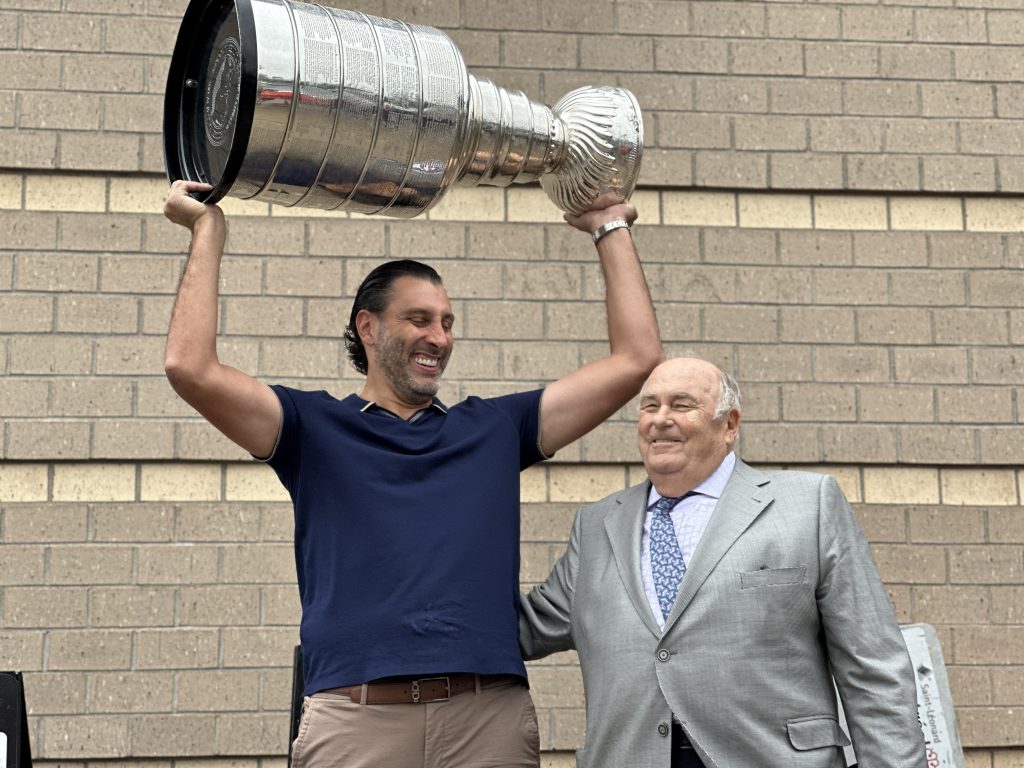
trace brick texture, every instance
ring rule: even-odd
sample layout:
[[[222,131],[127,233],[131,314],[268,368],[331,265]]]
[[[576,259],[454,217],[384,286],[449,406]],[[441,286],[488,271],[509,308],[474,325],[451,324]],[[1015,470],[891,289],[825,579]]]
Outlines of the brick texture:
[[[26,671],[33,725],[48,735],[35,746],[41,760],[166,759],[168,735],[192,757],[212,759],[219,755],[283,755],[286,741],[290,654],[297,637],[296,589],[287,530],[275,522],[288,516],[287,505],[251,490],[248,502],[231,502],[228,483],[208,501],[189,501],[185,492],[174,503],[126,504],[95,499],[82,505],[14,499],[0,503],[0,539],[5,567],[0,570],[0,645],[6,657]],[[1019,495],[1021,471],[935,468],[893,469],[816,464],[812,469],[836,474],[849,496],[903,622],[925,622],[935,626],[943,643],[965,746],[980,759],[987,747],[1014,747],[1011,727],[1024,651],[1019,641],[1024,567],[1024,534]],[[525,588],[543,579],[562,550],[577,506],[643,478],[637,464],[594,463],[587,467],[550,465],[524,474],[522,582]],[[549,761],[582,744],[582,690],[575,654],[568,653],[530,664],[530,675]],[[93,482],[116,487],[121,465],[95,464]],[[250,464],[226,464],[218,469],[226,477],[249,473]],[[90,734],[71,748],[64,734]]]
[[[443,28],[457,41],[472,71],[549,104],[585,82],[630,87],[644,109],[646,145],[635,232],[669,355],[697,352],[735,372],[745,390],[741,456],[766,465],[822,466],[839,476],[870,541],[901,620],[931,622],[942,638],[970,768],[1023,766],[1024,656],[1024,530],[1021,434],[1024,414],[1024,67],[1024,11],[1016,0],[824,0],[820,2],[617,0],[613,3],[381,0],[331,1],[332,5]],[[286,749],[289,666],[298,617],[288,500],[271,472],[251,462],[172,394],[162,373],[163,338],[187,247],[186,234],[159,215],[165,190],[160,131],[169,56],[186,0],[0,0],[0,205],[0,658],[28,673],[33,746],[40,760],[81,768],[104,761],[164,768],[185,757],[214,768],[281,768]],[[225,199],[231,229],[222,272],[221,355],[225,361],[268,380],[344,393],[360,386],[339,340],[360,277],[386,258],[422,258],[438,267],[455,302],[458,344],[442,395],[449,400],[537,386],[605,353],[603,286],[590,242],[568,227],[537,187],[454,189],[422,219],[400,222]],[[549,463],[523,475],[522,582],[540,580],[560,552],[577,507],[638,479],[631,405]],[[568,767],[585,731],[575,655],[561,654],[531,666],[547,768]]]
[[[555,90],[594,79],[593,74],[635,90],[657,127],[650,150],[708,149],[711,137],[720,153],[700,162],[700,183],[711,187],[760,186],[791,189],[796,181],[785,169],[786,155],[777,156],[778,172],[765,176],[763,149],[810,153],[802,161],[823,171],[813,177],[824,189],[953,190],[959,185],[977,192],[1021,191],[1012,169],[1024,153],[1020,136],[1024,113],[1013,107],[1024,69],[1013,47],[1022,39],[1019,7],[981,0],[957,9],[930,3],[875,7],[853,0],[832,0],[815,4],[703,2],[690,8],[669,2],[619,2],[585,13],[567,0],[532,4],[533,12],[510,12],[498,3],[424,3],[394,1],[342,5],[440,27],[457,41],[473,70],[539,97],[542,80],[550,103],[562,95]],[[16,87],[0,122],[13,139],[0,143],[0,167],[159,172],[159,161],[148,149],[159,136],[162,89],[182,7],[131,3],[50,3],[15,4],[4,8],[0,26],[0,49]],[[912,120],[922,142],[898,138],[903,122]],[[693,127],[710,121],[718,127],[710,133]],[[680,91],[662,76],[691,85]],[[988,154],[1009,172],[997,174]],[[38,64],[26,69],[25,52]],[[806,129],[792,130],[810,116]]]

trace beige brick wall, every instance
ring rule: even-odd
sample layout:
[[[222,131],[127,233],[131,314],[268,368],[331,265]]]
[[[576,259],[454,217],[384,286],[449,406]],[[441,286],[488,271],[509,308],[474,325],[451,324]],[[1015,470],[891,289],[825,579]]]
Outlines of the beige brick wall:
[[[644,110],[646,144],[636,234],[669,354],[696,351],[737,373],[746,393],[741,453],[756,464],[821,467],[840,478],[870,539],[901,621],[928,621],[940,631],[970,768],[1020,768],[1024,763],[1024,518],[1021,435],[1024,375],[1024,209],[1024,6],[1015,0],[832,1],[536,0],[333,0],[336,5],[444,28],[459,45],[472,71],[549,104],[582,83],[617,84],[634,90]],[[161,371],[163,339],[188,238],[159,215],[165,190],[159,129],[169,55],[186,0],[0,0],[0,402],[0,667],[26,670],[34,752],[46,763],[161,768],[281,768],[286,747],[290,651],[298,633],[289,506],[275,478],[210,429],[171,393]],[[382,259],[420,257],[439,266],[455,302],[458,346],[442,396],[449,400],[539,385],[605,352],[602,285],[591,245],[566,225],[538,188],[454,190],[423,219],[402,222],[224,201],[232,224],[222,278],[221,350],[224,360],[269,380],[344,393],[359,386],[338,339],[359,279]],[[539,580],[558,556],[576,508],[643,477],[635,461],[631,406],[606,425],[523,477],[523,582]],[[575,658],[565,654],[531,666],[548,768],[568,768],[585,731]]]
[[[495,1],[335,0],[326,3],[443,28],[458,42],[472,71],[549,103],[583,82],[618,84],[634,89],[646,112],[648,151],[644,182],[649,185],[910,192],[1024,192],[1024,61],[1018,51],[1024,39],[1024,8],[1011,0],[868,3],[856,0],[770,2],[725,0],[608,0],[583,6],[568,0],[530,0],[510,8]],[[9,168],[161,172],[160,117],[168,61],[185,1],[103,2],[3,0],[0,4],[0,65],[10,75],[0,93],[0,166]]]
[[[0,549],[0,659],[25,673],[36,755],[43,760],[77,761],[116,757],[147,759],[275,756],[286,751],[292,648],[297,639],[298,604],[291,556],[291,510],[270,469],[248,463],[40,463],[6,464],[0,474]],[[1011,766],[1023,722],[1021,713],[1024,529],[1020,514],[1024,469],[853,466],[809,465],[836,477],[852,503],[871,544],[900,621],[932,623],[942,642],[965,746],[972,752],[972,765]],[[561,553],[578,506],[643,478],[643,468],[634,464],[552,465],[532,469],[523,474],[523,538],[521,579],[525,587],[543,579]],[[542,743],[553,759],[579,746],[585,729],[576,656],[568,652],[531,665],[530,674],[542,729]]]
[[[641,190],[634,198],[642,216],[636,235],[670,355],[693,349],[734,371],[747,388],[742,452],[753,461],[1015,465],[1020,458],[1011,438],[1020,429],[1024,328],[1024,203],[1004,198],[660,190]],[[263,377],[346,391],[359,379],[346,363],[340,335],[352,296],[364,272],[383,259],[408,256],[428,259],[443,272],[458,311],[458,343],[444,397],[528,387],[556,378],[605,350],[602,278],[588,240],[565,225],[539,188],[456,190],[422,221],[319,215],[229,199],[230,231],[222,283],[221,322],[224,360]],[[0,456],[7,460],[223,460],[243,455],[176,400],[161,375],[163,339],[188,237],[158,214],[166,183],[156,178],[8,171],[0,175],[0,226],[12,234],[8,248],[0,252],[0,331],[3,335],[0,410],[4,418]],[[629,409],[558,457],[560,461],[630,461]]]

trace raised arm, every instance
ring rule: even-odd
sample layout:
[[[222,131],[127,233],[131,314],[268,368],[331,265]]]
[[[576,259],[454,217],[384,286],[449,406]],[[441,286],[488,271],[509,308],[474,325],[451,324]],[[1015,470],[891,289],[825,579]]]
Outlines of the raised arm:
[[[282,419],[280,405],[274,392],[266,385],[238,370],[220,363],[216,347],[218,308],[219,272],[226,236],[226,224],[220,207],[199,202],[189,196],[191,192],[210,190],[210,185],[177,180],[172,186],[165,203],[164,212],[168,219],[191,230],[192,238],[188,259],[180,284],[170,323],[165,352],[165,372],[174,390],[214,426],[242,448],[257,456],[267,457],[274,447]]]
[[[548,456],[592,430],[637,394],[645,379],[662,358],[660,335],[649,291],[629,229],[624,227],[608,231],[595,243],[606,286],[606,305],[610,352],[608,356],[592,362],[546,387],[541,403],[542,449]],[[617,203],[604,208],[588,211],[579,216],[565,215],[568,223],[590,236],[606,223],[619,220],[632,224],[637,217],[636,209],[628,203]]]

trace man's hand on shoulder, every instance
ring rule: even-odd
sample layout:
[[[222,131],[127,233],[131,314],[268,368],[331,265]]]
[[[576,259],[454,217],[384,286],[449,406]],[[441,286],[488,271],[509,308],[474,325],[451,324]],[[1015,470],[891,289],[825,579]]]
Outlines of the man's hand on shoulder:
[[[213,189],[213,185],[185,180],[177,180],[172,184],[164,205],[164,214],[169,220],[194,232],[197,225],[201,220],[219,223],[223,223],[223,212],[218,206],[201,202],[192,197],[192,193],[201,192],[207,192]]]
[[[587,233],[591,234],[604,224],[616,220],[624,220],[631,225],[637,218],[638,214],[634,206],[614,193],[608,193],[592,203],[588,210],[578,215],[566,213],[563,218],[573,227]]]

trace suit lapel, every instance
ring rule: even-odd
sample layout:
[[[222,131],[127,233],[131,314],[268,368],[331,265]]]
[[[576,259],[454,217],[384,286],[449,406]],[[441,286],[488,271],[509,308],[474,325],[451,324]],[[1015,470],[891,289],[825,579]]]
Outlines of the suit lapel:
[[[661,636],[661,632],[651,611],[643,585],[641,569],[641,544],[643,523],[650,487],[649,481],[628,489],[615,499],[616,505],[605,518],[605,526],[621,581],[639,616],[654,635]]]
[[[735,468],[723,492],[686,570],[675,605],[665,624],[665,633],[669,630],[721,559],[737,539],[750,525],[774,498],[768,487],[769,480],[768,476],[737,460]]]

